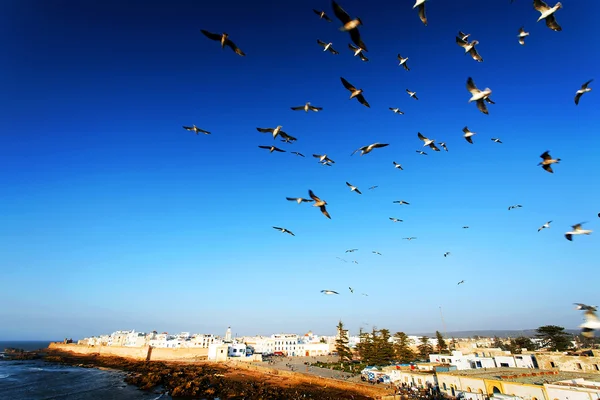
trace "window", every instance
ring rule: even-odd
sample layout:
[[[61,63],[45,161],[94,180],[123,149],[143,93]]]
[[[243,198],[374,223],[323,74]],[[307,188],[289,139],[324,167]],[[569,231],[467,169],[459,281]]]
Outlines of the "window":
[[[577,368],[581,370],[582,368],[582,367],[581,363],[576,363],[577,367]]]
[[[522,360],[524,358],[521,356],[515,356],[516,359]]]
[[[550,364],[552,368],[556,368],[556,366],[554,362],[550,362]]]
[[[443,384],[443,389],[446,390],[447,390],[447,387],[445,381]]]
[[[594,370],[599,371],[600,370],[598,364],[593,364]]]
[[[471,392],[471,387],[467,387],[467,392],[471,393],[469,392]]]
[[[509,364],[507,363],[500,363],[500,367],[509,367]]]

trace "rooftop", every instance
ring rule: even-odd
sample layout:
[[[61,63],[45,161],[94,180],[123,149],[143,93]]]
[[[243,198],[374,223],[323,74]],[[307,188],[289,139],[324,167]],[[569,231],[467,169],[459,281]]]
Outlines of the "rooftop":
[[[597,381],[600,377],[596,374],[550,370],[544,370],[521,368],[483,368],[485,369],[467,370],[460,370],[444,372],[438,372],[438,374],[447,374],[451,375],[503,381],[510,382],[516,382],[524,384],[539,385],[546,383],[554,383],[560,381],[571,380],[579,378],[583,378],[589,381]]]

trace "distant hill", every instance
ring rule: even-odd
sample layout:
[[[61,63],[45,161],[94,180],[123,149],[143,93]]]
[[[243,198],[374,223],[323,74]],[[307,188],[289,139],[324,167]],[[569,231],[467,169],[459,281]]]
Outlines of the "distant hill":
[[[492,337],[497,336],[501,338],[522,336],[529,337],[535,337],[536,333],[536,329],[527,329],[523,330],[484,330],[462,331],[447,332],[446,337],[464,338],[476,336],[485,337]],[[431,338],[435,338],[435,333],[430,332],[428,333],[412,333],[409,335],[420,336],[427,336]],[[565,331],[571,334],[577,334],[581,331],[577,329],[565,329]]]

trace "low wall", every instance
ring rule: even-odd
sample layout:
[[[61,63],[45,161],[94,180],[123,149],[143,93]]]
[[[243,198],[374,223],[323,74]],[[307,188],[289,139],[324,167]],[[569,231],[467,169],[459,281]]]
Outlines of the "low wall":
[[[114,356],[137,360],[164,361],[193,361],[206,360],[208,356],[208,348],[150,348],[149,346],[139,347],[107,346],[96,346],[73,344],[66,344],[55,342],[49,344],[49,349],[54,350],[63,351],[86,355],[93,354],[97,354],[105,356]]]

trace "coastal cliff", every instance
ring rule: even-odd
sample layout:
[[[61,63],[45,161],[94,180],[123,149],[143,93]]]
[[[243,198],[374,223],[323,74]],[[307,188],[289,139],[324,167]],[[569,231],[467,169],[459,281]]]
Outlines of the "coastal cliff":
[[[144,390],[161,387],[167,390],[172,397],[187,397],[209,399],[217,398],[222,399],[270,400],[281,399],[291,400],[308,398],[327,400],[336,400],[347,399],[362,400],[383,398],[388,392],[382,387],[370,386],[315,377],[293,372],[281,371],[254,365],[248,366],[229,363],[174,361],[169,362],[157,361],[150,362],[133,358],[141,357],[141,353],[127,353],[132,356],[128,358],[112,355],[104,355],[97,353],[75,353],[72,345],[65,345],[67,350],[62,346],[56,345],[49,347],[45,360],[50,362],[87,367],[101,367],[117,369],[128,372],[126,382],[135,385]]]

